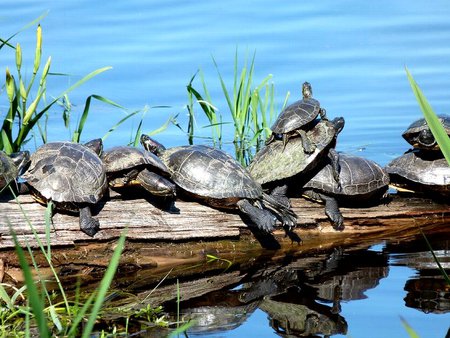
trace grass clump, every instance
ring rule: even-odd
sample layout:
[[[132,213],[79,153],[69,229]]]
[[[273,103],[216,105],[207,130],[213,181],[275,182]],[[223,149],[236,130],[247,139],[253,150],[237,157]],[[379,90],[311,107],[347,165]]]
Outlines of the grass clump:
[[[242,165],[246,166],[271,134],[270,125],[277,113],[275,106],[274,85],[271,81],[273,75],[268,75],[258,84],[254,85],[255,53],[249,61],[246,57],[241,67],[239,67],[238,51],[236,50],[234,61],[233,84],[228,86],[214,57],[213,62],[218,75],[221,90],[226,102],[231,122],[227,120],[212,99],[203,72],[199,71],[192,77],[187,86],[188,98],[187,108],[189,116],[187,132],[189,144],[193,143],[195,124],[195,108],[197,104],[210,123],[206,127],[211,128],[211,138],[214,146],[221,148],[223,144],[223,124],[233,124],[233,142],[237,159]],[[197,74],[200,82],[201,89],[196,88],[194,84]],[[289,93],[287,93],[284,105],[286,104]]]

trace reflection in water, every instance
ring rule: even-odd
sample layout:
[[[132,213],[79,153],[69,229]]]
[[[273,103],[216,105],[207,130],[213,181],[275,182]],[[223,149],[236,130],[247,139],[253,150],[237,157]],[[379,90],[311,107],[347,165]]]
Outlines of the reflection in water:
[[[243,323],[258,308],[268,314],[269,324],[278,335],[285,337],[320,335],[328,336],[338,334],[346,334],[348,328],[345,318],[340,314],[341,302],[364,298],[365,291],[378,285],[380,279],[388,275],[388,260],[386,254],[365,250],[354,251],[348,254],[341,250],[336,250],[327,256],[299,259],[280,266],[264,266],[248,272],[238,287],[226,291],[222,290],[211,292],[203,296],[188,300],[180,304],[185,320],[195,320],[195,324],[188,332],[192,334],[208,334],[235,329]]]
[[[405,298],[405,302],[406,306],[420,310],[426,313],[446,313],[450,311],[450,286],[440,274],[435,276],[421,276],[418,278],[411,279],[406,282],[404,290],[408,292]]]
[[[416,242],[412,243],[405,243],[393,246],[388,244],[384,251],[394,254],[393,265],[407,266],[416,270],[418,275],[406,281],[404,288],[407,293],[404,299],[406,306],[417,309],[425,313],[430,313],[441,314],[450,312],[450,286],[445,280],[428,248],[423,240],[422,245],[418,247]],[[445,239],[438,241],[433,241],[433,251],[441,266],[448,272],[450,268],[450,241]]]

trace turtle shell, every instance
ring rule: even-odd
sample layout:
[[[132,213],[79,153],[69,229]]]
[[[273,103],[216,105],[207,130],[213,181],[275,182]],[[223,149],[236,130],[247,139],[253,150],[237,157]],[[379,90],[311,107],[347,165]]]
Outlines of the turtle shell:
[[[256,199],[262,197],[262,189],[260,185],[254,181],[246,169],[241,166],[234,158],[221,150],[202,145],[193,145],[170,148],[164,151],[161,158],[168,168],[173,181],[184,190],[201,197],[205,197],[217,199],[240,198],[247,198]]]
[[[18,174],[18,168],[14,162],[7,154],[2,151],[0,151],[0,189],[1,189],[17,178]]]
[[[31,157],[31,163],[28,169],[23,176],[27,183],[39,193],[39,197],[57,202],[84,203],[90,203],[94,204],[100,200],[107,188],[107,183],[104,165],[99,157],[95,152],[83,145],[70,142],[53,142],[42,145]]]
[[[340,177],[339,181],[341,188],[340,190],[337,181],[335,181],[331,164],[327,164],[309,181],[303,187],[310,188],[334,195],[357,196],[371,195],[380,190],[387,190],[389,182],[389,176],[382,167],[373,161],[362,157],[339,153]]]
[[[439,147],[431,133],[431,132],[425,118],[421,118],[413,122],[405,131],[402,135],[405,140],[416,148],[425,149],[439,149]],[[444,128],[447,134],[450,136],[450,115],[438,115],[438,119]],[[422,136],[426,134],[426,137]]]
[[[450,167],[444,157],[435,158],[431,157],[422,151],[411,151],[413,152],[408,152],[393,160],[386,166],[386,170],[391,177],[391,181],[394,186],[410,188],[415,191],[435,191],[450,194]]]
[[[275,122],[271,128],[272,132],[276,134],[284,134],[301,128],[314,120],[318,116],[320,109],[320,102],[312,98],[302,98],[304,99],[295,102],[284,109],[280,114]]]
[[[162,160],[152,153],[134,147],[124,146],[118,146],[109,149],[103,153],[101,157],[103,161],[107,173],[117,172],[134,168],[142,165],[147,166],[151,166],[160,170],[161,172],[168,173],[168,170]]]
[[[303,172],[309,171],[317,162],[322,156],[327,154],[328,147],[332,144],[336,137],[336,130],[332,122],[325,120],[320,120],[315,126],[306,133],[308,137],[316,146],[315,150],[310,154],[305,153],[302,141],[299,137],[292,138],[284,146],[282,142],[273,142],[267,145],[260,151],[256,155],[248,167],[249,172],[255,180],[261,184],[289,178]]]

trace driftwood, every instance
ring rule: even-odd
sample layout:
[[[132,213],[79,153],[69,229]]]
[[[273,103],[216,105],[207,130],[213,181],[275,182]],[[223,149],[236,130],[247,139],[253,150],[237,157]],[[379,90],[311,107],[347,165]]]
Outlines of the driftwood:
[[[449,225],[450,219],[450,206],[425,199],[394,196],[390,204],[359,208],[341,208],[345,221],[345,230],[341,232],[334,231],[324,213],[323,205],[300,198],[292,198],[293,210],[299,215],[297,228],[287,238],[281,227],[271,235],[263,235],[253,230],[238,213],[218,210],[195,202],[176,201],[177,212],[163,211],[144,198],[124,199],[114,194],[109,200],[102,203],[96,215],[101,224],[101,229],[94,238],[90,238],[79,230],[78,217],[60,213],[54,214],[50,234],[50,241],[54,264],[64,266],[78,265],[104,268],[108,263],[118,237],[126,229],[127,243],[120,263],[124,266],[152,266],[161,268],[204,260],[205,254],[209,253],[234,260],[245,259],[265,252],[269,249],[302,253],[339,246],[373,243],[386,239],[400,238],[419,233],[418,226],[433,232]],[[45,207],[37,203],[28,195],[19,196],[20,205],[13,199],[0,201],[0,274],[5,263],[8,267],[17,265],[10,228],[16,233],[21,244],[37,248],[37,242],[29,224],[31,224],[41,241],[46,245]],[[36,249],[36,259],[43,268],[48,264]]]

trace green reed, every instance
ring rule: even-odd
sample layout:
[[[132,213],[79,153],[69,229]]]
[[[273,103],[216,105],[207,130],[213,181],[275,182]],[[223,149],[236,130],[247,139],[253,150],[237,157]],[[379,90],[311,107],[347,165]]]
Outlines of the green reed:
[[[447,134],[445,130],[422,91],[407,68],[405,68],[409,82],[425,118],[430,129],[447,161],[450,166],[450,139]]]
[[[42,242],[21,206],[16,197],[16,201],[20,207],[25,218],[44,257],[52,272],[54,278],[57,283],[62,302],[53,304],[54,295],[50,294],[46,287],[46,281],[40,276],[40,272],[33,253],[29,245],[26,245],[35,273],[38,277],[37,283],[33,277],[33,271],[28,262],[25,254],[12,227],[10,230],[14,240],[16,251],[25,280],[24,287],[17,289],[6,284],[0,284],[0,303],[5,306],[0,315],[0,323],[3,331],[18,334],[29,331],[30,327],[37,326],[40,337],[51,337],[51,332],[61,335],[72,337],[80,334],[80,327],[82,322],[86,322],[81,333],[81,337],[90,337],[94,328],[95,323],[107,296],[108,291],[117,269],[125,241],[125,234],[121,234],[108,266],[98,288],[81,304],[78,294],[75,301],[70,301],[52,263],[49,235],[51,220],[51,205],[47,208],[45,213],[47,246]],[[10,297],[7,291],[8,286],[16,291]],[[25,305],[20,304],[25,300]]]
[[[20,43],[17,43],[15,47],[15,57],[16,79],[8,67],[6,70],[6,76],[5,85],[9,108],[2,122],[0,132],[0,150],[4,150],[8,153],[19,151],[22,146],[28,139],[30,133],[35,126],[39,126],[39,122],[49,110],[69,93],[83,84],[92,78],[105,71],[111,69],[111,67],[105,67],[95,70],[84,77],[65,90],[47,103],[47,80],[50,74],[51,57],[48,57],[42,69],[42,29],[39,24],[36,30],[36,42],[32,72],[30,79],[26,81],[27,75],[22,73],[22,49]],[[87,116],[86,109],[75,132],[74,138],[78,139]],[[37,127],[43,142],[46,142],[46,137],[45,128]],[[4,41],[10,41],[12,37],[3,40],[3,46],[8,44]],[[105,102],[108,102],[106,98],[94,97]]]
[[[220,85],[231,119],[230,123],[213,102],[204,75],[201,70],[192,77],[187,87],[189,102],[187,106],[189,116],[188,129],[188,139],[191,145],[194,137],[195,116],[194,112],[195,104],[198,104],[209,122],[209,126],[212,130],[212,138],[214,146],[221,147],[224,141],[222,128],[224,124],[232,123],[234,127],[234,136],[232,141],[235,145],[236,157],[243,165],[247,165],[266,139],[271,134],[270,125],[277,112],[275,107],[274,88],[271,74],[267,76],[259,83],[254,86],[255,52],[249,62],[246,57],[241,67],[239,65],[238,51],[236,50],[234,62],[233,82],[231,86],[227,85],[216,61],[213,56],[213,62],[218,75]],[[198,73],[202,90],[195,88],[193,83]],[[288,93],[285,100],[285,104],[289,94]]]

